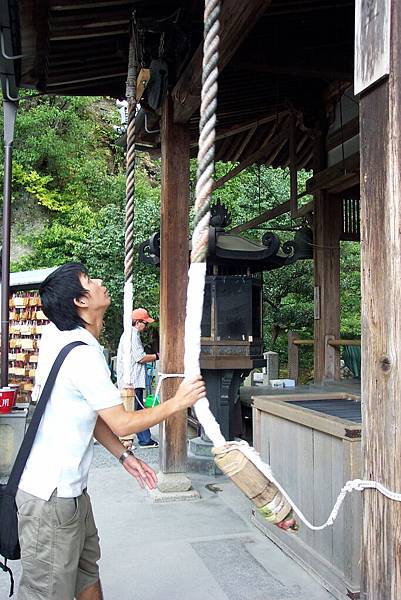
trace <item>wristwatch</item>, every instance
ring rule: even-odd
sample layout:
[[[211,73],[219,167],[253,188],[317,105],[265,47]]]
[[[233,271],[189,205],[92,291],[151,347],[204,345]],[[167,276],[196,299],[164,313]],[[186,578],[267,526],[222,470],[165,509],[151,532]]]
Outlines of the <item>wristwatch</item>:
[[[125,450],[118,459],[121,464],[123,464],[126,459],[130,456],[135,456],[133,452],[130,450]]]

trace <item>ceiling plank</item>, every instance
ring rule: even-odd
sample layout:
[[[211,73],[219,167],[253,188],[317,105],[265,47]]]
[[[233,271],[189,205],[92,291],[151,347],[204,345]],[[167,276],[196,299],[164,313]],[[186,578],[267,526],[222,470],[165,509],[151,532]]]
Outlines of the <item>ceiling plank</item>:
[[[73,11],[91,9],[103,8],[108,7],[125,6],[129,7],[132,6],[132,0],[98,0],[75,3],[71,0],[57,0],[54,4],[50,6],[51,13],[52,12]]]
[[[221,72],[233,56],[259,19],[265,12],[272,0],[254,0],[250,2],[238,2],[238,0],[225,0],[221,8],[220,27],[219,72]],[[203,52],[203,42],[195,52],[191,60],[184,70],[179,80],[174,88],[172,96],[174,101],[174,121],[183,123],[187,122],[200,104],[200,96]]]
[[[351,71],[331,69],[326,67],[309,65],[305,62],[306,64],[301,66],[293,65],[275,65],[266,63],[260,64],[261,57],[259,55],[258,60],[252,61],[248,61],[239,63],[238,68],[240,68],[250,72],[256,72],[270,74],[281,75],[293,77],[319,79],[338,81],[353,81],[353,72]]]

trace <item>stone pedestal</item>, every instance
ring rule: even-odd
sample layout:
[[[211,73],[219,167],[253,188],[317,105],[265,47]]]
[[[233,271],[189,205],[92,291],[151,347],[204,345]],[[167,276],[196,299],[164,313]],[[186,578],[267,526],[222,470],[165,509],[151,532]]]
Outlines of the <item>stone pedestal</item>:
[[[192,484],[189,478],[183,473],[167,473],[159,472],[157,476],[158,480],[158,484],[156,489],[151,491],[150,494],[153,502],[157,503],[183,501],[199,500],[200,496],[199,491],[192,489]]]
[[[273,380],[279,378],[279,356],[277,352],[268,351],[263,354],[264,358],[265,358],[266,362],[265,372],[267,377],[266,378],[267,381]]]
[[[187,462],[188,470],[191,471],[207,474],[213,476],[222,474],[221,472],[215,464],[212,452],[213,445],[209,439],[205,436],[199,436],[201,437],[194,438],[189,441],[189,445]]]

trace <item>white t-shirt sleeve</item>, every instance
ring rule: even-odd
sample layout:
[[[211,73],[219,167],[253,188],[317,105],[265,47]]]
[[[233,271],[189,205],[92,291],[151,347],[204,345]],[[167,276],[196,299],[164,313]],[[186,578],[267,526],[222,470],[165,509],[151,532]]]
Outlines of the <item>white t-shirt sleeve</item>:
[[[72,384],[82,395],[93,410],[96,411],[118,405],[122,403],[119,391],[112,382],[110,376],[110,372],[104,357],[98,349],[88,345],[74,349],[65,361],[68,365]]]

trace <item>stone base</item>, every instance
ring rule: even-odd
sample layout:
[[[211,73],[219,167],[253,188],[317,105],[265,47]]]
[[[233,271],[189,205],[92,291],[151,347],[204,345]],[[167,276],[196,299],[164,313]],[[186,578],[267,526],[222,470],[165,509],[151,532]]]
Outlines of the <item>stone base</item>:
[[[222,473],[219,468],[215,464],[212,452],[213,444],[209,441],[204,440],[201,436],[190,440],[189,443],[189,448],[187,462],[187,469],[194,472],[206,474],[212,476],[221,475]]]
[[[198,500],[200,497],[199,492],[193,489],[191,481],[184,473],[168,473],[160,472],[157,474],[158,484],[156,489],[149,492],[151,498],[154,503],[185,501]]]
[[[183,473],[169,473],[159,472],[157,475],[158,481],[157,488],[160,492],[165,493],[176,493],[187,492],[191,490],[192,484],[189,478]]]
[[[154,503],[164,503],[171,502],[200,500],[200,495],[198,491],[193,489],[183,492],[162,492],[157,489],[149,491],[151,499]]]

